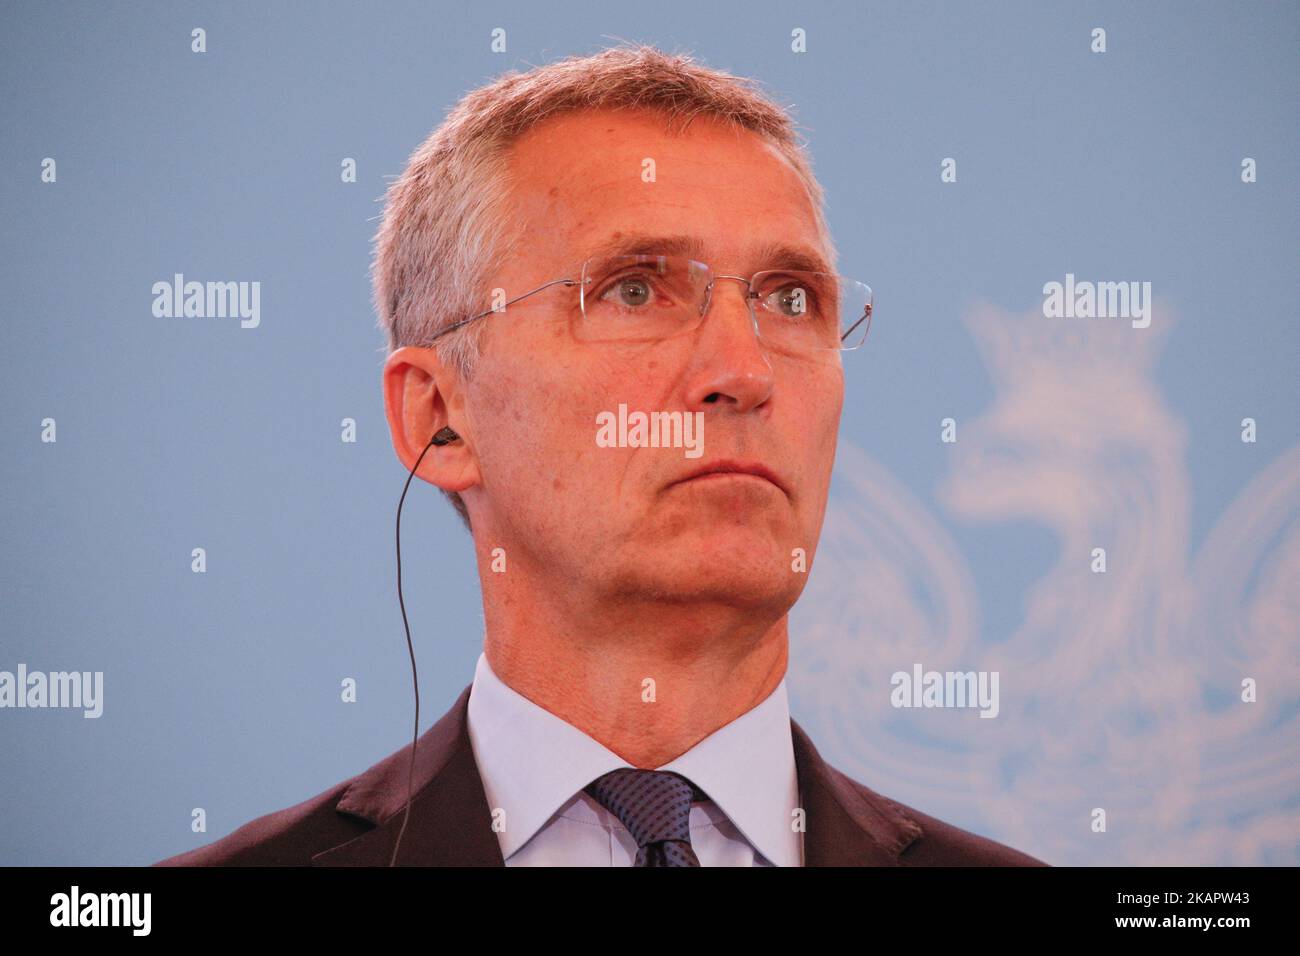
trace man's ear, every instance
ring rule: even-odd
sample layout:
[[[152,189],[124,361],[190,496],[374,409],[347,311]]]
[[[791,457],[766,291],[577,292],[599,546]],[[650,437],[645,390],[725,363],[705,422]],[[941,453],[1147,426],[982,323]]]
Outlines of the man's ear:
[[[478,474],[467,423],[450,420],[451,409],[462,407],[457,390],[461,384],[453,370],[443,365],[434,349],[408,346],[397,349],[386,360],[382,375],[386,415],[395,452],[408,472],[424,452],[417,476],[446,491],[459,493],[477,483]],[[461,440],[426,448],[434,435],[449,425]]]

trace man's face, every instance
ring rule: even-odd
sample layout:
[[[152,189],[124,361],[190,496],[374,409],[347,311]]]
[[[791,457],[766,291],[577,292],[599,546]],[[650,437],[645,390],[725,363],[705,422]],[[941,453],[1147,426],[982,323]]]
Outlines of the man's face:
[[[740,282],[718,280],[707,315],[695,331],[652,344],[576,340],[570,328],[583,321],[576,287],[554,286],[483,319],[483,353],[461,402],[479,481],[464,491],[480,548],[505,547],[513,570],[520,561],[564,580],[568,594],[668,601],[712,601],[785,613],[803,588],[807,576],[792,569],[799,548],[811,563],[824,515],[843,399],[843,370],[838,350],[799,356],[757,340]],[[775,264],[755,259],[759,249],[778,242],[825,258],[810,200],[793,168],[758,135],[697,117],[684,134],[670,135],[655,113],[600,110],[563,114],[534,128],[517,143],[511,155],[511,209],[524,237],[520,251],[490,278],[510,299],[558,277],[578,279],[581,263],[602,242],[633,235],[696,238],[715,273],[747,277]],[[703,455],[688,459],[681,447],[600,447],[597,415],[617,412],[621,403],[631,412],[703,412]],[[687,473],[721,459],[757,461],[774,471],[785,488],[748,474],[680,481]],[[643,181],[643,160],[654,159],[656,182]]]

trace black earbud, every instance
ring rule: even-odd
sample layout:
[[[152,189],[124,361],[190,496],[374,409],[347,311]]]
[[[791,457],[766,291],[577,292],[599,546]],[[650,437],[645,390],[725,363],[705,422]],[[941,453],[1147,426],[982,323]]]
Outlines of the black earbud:
[[[400,533],[402,506],[414,475],[425,455],[433,445],[444,445],[460,440],[460,436],[447,425],[436,433],[417,459],[409,474],[398,504],[396,526],[397,589],[411,665],[415,704],[415,715],[410,763],[408,769],[408,793],[401,825],[388,866],[395,866],[403,837],[408,823],[413,793],[413,780],[419,731],[419,689],[415,658],[402,590],[401,549],[401,537]]]

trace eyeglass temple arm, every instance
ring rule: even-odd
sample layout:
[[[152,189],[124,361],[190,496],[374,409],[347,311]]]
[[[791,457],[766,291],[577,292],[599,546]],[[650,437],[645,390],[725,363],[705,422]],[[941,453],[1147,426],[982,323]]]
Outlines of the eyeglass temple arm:
[[[431,342],[469,323],[500,310],[494,308],[458,321],[440,330],[428,340]],[[579,284],[577,280],[565,279],[557,279],[546,283],[534,289],[504,303],[501,310],[507,306],[514,303],[554,285],[561,284],[571,286]]]
[[[864,309],[864,313],[850,328],[845,331],[841,337],[842,342],[849,335],[864,321],[868,320],[871,317],[873,305],[867,304]]]

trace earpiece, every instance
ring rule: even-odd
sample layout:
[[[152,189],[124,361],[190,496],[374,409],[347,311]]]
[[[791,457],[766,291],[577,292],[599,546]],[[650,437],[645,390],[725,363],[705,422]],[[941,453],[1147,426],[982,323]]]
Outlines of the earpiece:
[[[396,839],[389,865],[394,867],[409,818],[412,795],[412,788],[419,729],[419,691],[415,657],[402,592],[401,547],[400,527],[402,506],[413,477],[427,451],[434,445],[444,445],[460,440],[460,436],[448,426],[444,426],[434,436],[416,461],[409,474],[398,505],[396,523],[397,589],[411,664],[415,703],[415,715],[411,757],[408,769],[408,793],[401,828]]]

